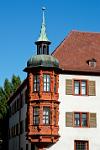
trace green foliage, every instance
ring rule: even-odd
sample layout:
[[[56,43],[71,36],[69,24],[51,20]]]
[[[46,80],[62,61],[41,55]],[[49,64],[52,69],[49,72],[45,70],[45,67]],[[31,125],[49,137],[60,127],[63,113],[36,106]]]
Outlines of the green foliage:
[[[4,84],[4,92],[7,100],[8,100],[10,96],[13,91],[12,84],[8,79],[5,79]]]
[[[20,77],[18,76],[13,75],[11,81],[11,82],[6,78],[4,82],[4,86],[2,87],[0,87],[0,119],[6,118],[5,117],[7,113],[7,107],[8,109],[7,104],[7,102],[11,95],[11,94],[15,92],[18,87],[21,83]]]
[[[7,103],[5,93],[2,87],[0,87],[0,119],[3,119],[7,112]]]
[[[18,76],[13,75],[12,78],[12,82],[11,80],[12,84],[12,89],[14,93],[18,87],[21,83],[20,77]]]

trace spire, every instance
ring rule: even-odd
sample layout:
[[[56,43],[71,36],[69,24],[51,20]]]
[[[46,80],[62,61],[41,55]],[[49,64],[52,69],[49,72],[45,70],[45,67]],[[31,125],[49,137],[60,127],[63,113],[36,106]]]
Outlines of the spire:
[[[44,15],[46,8],[44,7],[42,7],[43,15],[41,28],[40,33],[40,35],[37,41],[45,41],[49,42],[49,41],[46,34],[46,30],[45,17],[45,13]]]
[[[44,13],[45,11],[45,7],[42,8],[43,14],[42,23],[40,33],[40,35],[38,39],[35,43],[37,46],[37,53],[38,55],[43,54],[49,55],[49,46],[51,43],[48,39],[46,34],[46,30],[45,17]]]

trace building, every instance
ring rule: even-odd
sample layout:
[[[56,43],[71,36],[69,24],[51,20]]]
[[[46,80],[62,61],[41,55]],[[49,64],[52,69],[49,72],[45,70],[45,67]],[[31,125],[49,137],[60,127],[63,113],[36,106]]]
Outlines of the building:
[[[70,32],[69,34],[53,52],[51,56],[49,53],[49,46],[51,43],[48,39],[46,33],[44,11],[43,7],[43,19],[39,39],[35,43],[37,46],[37,55],[30,58],[27,63],[27,67],[23,70],[27,73],[27,77],[21,85],[9,100],[9,150],[42,150],[46,149],[51,150],[67,150],[100,150],[100,111],[99,107],[100,103],[100,94],[99,90],[100,86],[100,33],[94,33],[74,31]]]

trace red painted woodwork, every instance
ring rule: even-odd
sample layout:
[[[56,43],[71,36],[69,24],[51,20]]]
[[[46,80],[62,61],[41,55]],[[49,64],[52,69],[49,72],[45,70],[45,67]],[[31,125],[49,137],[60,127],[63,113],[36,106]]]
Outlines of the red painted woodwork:
[[[50,69],[49,71],[44,70],[40,70],[28,73],[28,83],[29,91],[28,98],[29,96],[28,105],[28,110],[27,114],[28,118],[28,132],[27,137],[29,141],[37,145],[39,149],[45,148],[57,142],[59,138],[59,133],[58,135],[59,128],[58,124],[59,118],[59,102],[58,100],[59,96],[58,92],[59,80],[59,75],[57,71],[54,71],[54,69]],[[50,76],[50,92],[44,92],[43,89],[43,74],[49,74]],[[43,124],[43,107],[49,107],[50,109],[50,124],[46,125]],[[36,74],[40,75],[39,76],[40,82],[40,90],[36,92],[36,90],[34,93],[33,86],[33,79]],[[39,123],[38,125],[34,125],[33,120],[33,111],[34,107],[39,107]],[[55,75],[56,77],[56,92],[54,89],[55,79]],[[56,124],[55,121],[55,116],[56,118]],[[56,113],[55,115],[55,111],[56,109]]]

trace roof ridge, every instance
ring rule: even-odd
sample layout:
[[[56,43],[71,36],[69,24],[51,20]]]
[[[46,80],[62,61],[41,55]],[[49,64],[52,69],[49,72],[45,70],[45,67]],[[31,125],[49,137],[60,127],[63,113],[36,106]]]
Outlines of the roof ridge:
[[[60,48],[60,46],[65,40],[69,38],[69,37],[72,33],[74,31],[71,30],[67,35],[66,37],[65,35],[65,37],[60,43],[54,50],[51,54],[52,56],[53,54],[58,48],[59,46]]]
[[[92,31],[93,32],[89,31],[81,31],[77,30],[73,30],[70,32],[74,32],[85,33],[96,34],[100,34],[100,32],[96,32]]]

